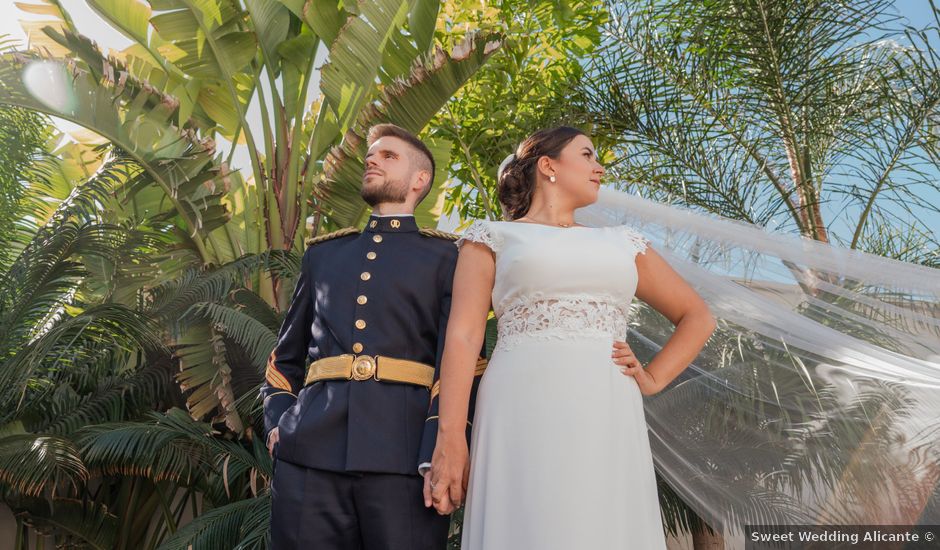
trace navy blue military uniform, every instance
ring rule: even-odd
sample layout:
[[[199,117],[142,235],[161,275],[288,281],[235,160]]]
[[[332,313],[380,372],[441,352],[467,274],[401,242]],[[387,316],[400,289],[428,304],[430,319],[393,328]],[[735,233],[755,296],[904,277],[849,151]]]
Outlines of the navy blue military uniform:
[[[275,473],[272,485],[272,548],[279,550],[294,548],[442,549],[445,545],[449,519],[424,506],[418,464],[430,461],[436,437],[436,387],[372,379],[333,379],[304,384],[309,362],[345,354],[388,357],[432,365],[438,379],[457,254],[452,235],[418,228],[412,216],[372,216],[362,232],[351,228],[323,237],[308,239],[297,284],[275,348],[270,357],[263,386],[265,435],[278,426],[279,442],[275,447]]]

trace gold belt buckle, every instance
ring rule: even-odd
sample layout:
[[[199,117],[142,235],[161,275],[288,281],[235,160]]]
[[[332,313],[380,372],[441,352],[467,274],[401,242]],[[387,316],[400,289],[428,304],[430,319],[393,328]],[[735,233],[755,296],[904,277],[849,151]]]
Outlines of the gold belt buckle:
[[[373,377],[376,372],[376,360],[370,356],[361,355],[356,357],[353,363],[351,371],[352,379],[359,381],[366,380]]]

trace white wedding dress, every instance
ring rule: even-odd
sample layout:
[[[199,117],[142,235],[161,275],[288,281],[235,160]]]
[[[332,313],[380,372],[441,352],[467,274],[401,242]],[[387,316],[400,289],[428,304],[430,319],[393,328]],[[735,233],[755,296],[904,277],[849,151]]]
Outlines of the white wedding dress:
[[[526,223],[476,221],[456,243],[482,242],[495,252],[496,270],[492,301],[498,321],[498,342],[479,387],[471,443],[471,469],[461,545],[462,550],[665,549],[665,542],[642,397],[634,378],[623,375],[611,358],[612,342],[626,338],[627,321],[637,282],[636,253],[644,253],[648,242],[635,230],[626,226],[599,228],[580,227],[564,228]]]

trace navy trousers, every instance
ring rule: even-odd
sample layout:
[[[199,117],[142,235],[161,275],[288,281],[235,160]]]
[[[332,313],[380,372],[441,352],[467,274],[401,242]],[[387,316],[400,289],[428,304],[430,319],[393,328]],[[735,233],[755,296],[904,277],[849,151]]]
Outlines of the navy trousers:
[[[423,479],[417,475],[370,473],[343,473],[308,468],[276,459],[272,485],[271,550],[445,550],[450,518],[439,514],[432,508],[425,508],[423,501]]]

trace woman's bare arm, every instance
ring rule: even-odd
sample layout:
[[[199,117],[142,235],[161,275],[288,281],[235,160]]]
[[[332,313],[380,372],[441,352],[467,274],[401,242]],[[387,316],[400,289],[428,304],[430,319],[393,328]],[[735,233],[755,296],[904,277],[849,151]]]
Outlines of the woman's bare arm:
[[[698,354],[716,328],[716,322],[707,305],[694,289],[652,248],[648,247],[645,253],[637,254],[636,263],[638,274],[637,297],[662,314],[677,327],[673,334],[642,372],[628,372],[636,378],[643,395],[650,395],[662,390],[684,370]]]
[[[438,433],[431,469],[432,497],[435,508],[442,513],[449,513],[462,502],[469,462],[465,433],[467,424],[469,400],[477,359],[485,337],[485,326],[491,303],[491,296],[495,278],[495,259],[490,249],[483,244],[467,241],[462,245],[458,258],[453,282],[452,301],[441,364]]]

